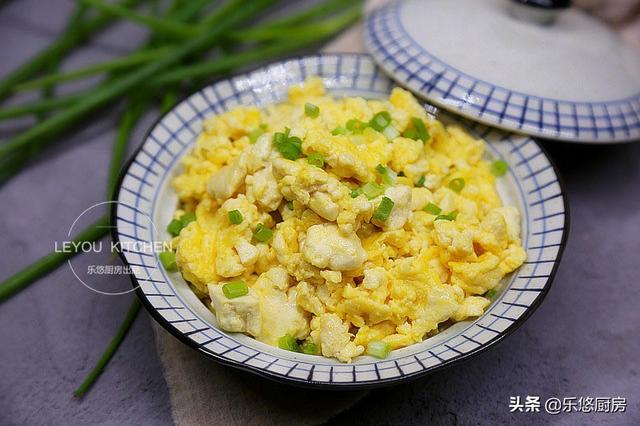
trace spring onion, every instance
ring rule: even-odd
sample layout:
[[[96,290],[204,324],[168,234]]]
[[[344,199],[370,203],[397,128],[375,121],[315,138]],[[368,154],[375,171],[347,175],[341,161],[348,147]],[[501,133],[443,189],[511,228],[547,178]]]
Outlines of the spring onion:
[[[257,241],[261,242],[265,242],[269,241],[272,237],[273,233],[273,231],[260,222],[256,227],[253,232],[253,236]]]
[[[382,111],[375,114],[368,124],[371,127],[377,131],[381,132],[391,124],[391,118],[390,114],[386,111]]]
[[[242,213],[238,210],[232,210],[228,212],[228,218],[230,222],[237,225],[243,222],[243,217]]]
[[[278,343],[278,347],[282,349],[294,352],[300,352],[300,347],[297,341],[291,336],[287,334],[279,338]]]
[[[376,170],[381,176],[383,183],[389,185],[393,185],[395,182],[397,176],[392,170],[387,167],[382,165],[383,164],[379,164],[376,166]]]
[[[383,194],[385,190],[384,187],[374,182],[370,182],[361,187],[361,191],[368,199],[372,199],[377,197]]]
[[[370,341],[367,346],[367,354],[376,358],[383,359],[387,358],[390,353],[391,349],[390,345],[383,341]]]
[[[312,165],[323,169],[325,162],[323,155],[315,152],[310,154],[307,158],[308,163]]]
[[[430,139],[430,135],[424,123],[421,118],[416,117],[411,118],[410,127],[407,128],[403,134],[404,137],[416,140],[421,140],[422,142],[426,142]]]
[[[355,189],[351,189],[350,194],[351,198],[357,198],[360,194],[361,196],[362,192],[360,188],[353,188]]]
[[[508,163],[503,160],[497,160],[492,163],[491,168],[491,173],[496,176],[501,176],[505,174],[508,171],[509,167]]]
[[[174,272],[178,270],[176,261],[175,252],[171,251],[164,251],[159,254],[160,260],[163,266],[166,270],[170,272]]]
[[[360,120],[356,119],[350,119],[346,124],[346,129],[355,134],[361,134],[368,126],[368,124]]]
[[[428,203],[423,209],[423,211],[433,215],[439,215],[442,211],[442,209],[438,206],[437,205],[432,203]]]
[[[394,127],[390,125],[391,126],[386,127],[382,132],[384,134],[388,141],[392,141],[400,135],[400,132]]]
[[[449,182],[448,187],[452,190],[457,193],[460,193],[465,186],[465,180],[462,178],[457,178],[453,179]]]
[[[111,359],[123,341],[140,310],[141,304],[138,298],[135,297],[131,304],[123,321],[118,329],[116,334],[109,343],[104,352],[94,367],[79,387],[74,392],[74,397],[82,398],[95,382]]]
[[[266,125],[263,124],[258,127],[257,127],[251,131],[248,135],[249,139],[252,144],[256,143],[258,138],[265,133],[266,129]]]
[[[346,128],[342,127],[337,127],[330,133],[335,136],[338,135],[346,135],[348,134],[348,130]]]
[[[295,160],[301,157],[302,153],[302,143],[301,139],[295,136],[289,136],[290,129],[286,128],[284,133],[278,132],[274,134],[273,142],[274,146],[279,153],[285,158],[291,160]]]
[[[417,187],[424,187],[424,186],[426,179],[425,175],[422,175],[418,180],[415,185]]]
[[[318,352],[318,348],[316,344],[310,341],[305,341],[300,347],[302,351],[305,354],[312,355],[316,355],[320,352]]]
[[[306,102],[305,107],[305,115],[311,118],[317,118],[319,115],[320,111],[319,107],[311,103]]]
[[[497,290],[495,289],[490,289],[483,295],[485,298],[492,299],[497,295]]]
[[[385,196],[382,199],[379,205],[375,211],[372,218],[380,222],[386,222],[389,217],[392,210],[394,206],[394,202],[389,198]]]
[[[222,288],[223,293],[228,299],[232,299],[244,296],[248,294],[249,290],[247,285],[245,281],[241,280],[230,282],[223,285]]]
[[[443,220],[452,221],[456,220],[456,219],[458,215],[458,211],[455,210],[447,214],[442,214],[435,217],[434,221],[437,220]]]
[[[294,210],[293,201],[287,201],[286,206],[289,210],[293,211]]]

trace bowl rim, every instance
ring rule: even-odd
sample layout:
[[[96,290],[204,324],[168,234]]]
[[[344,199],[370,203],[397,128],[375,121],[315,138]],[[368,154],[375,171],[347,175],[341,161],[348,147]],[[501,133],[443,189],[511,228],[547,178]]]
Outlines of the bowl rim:
[[[136,295],[153,319],[172,335],[189,347],[213,361],[278,382],[300,387],[344,391],[385,387],[416,380],[430,374],[447,368],[483,353],[514,332],[535,312],[548,293],[554,281],[565,250],[570,230],[570,207],[564,180],[557,166],[545,148],[534,138],[524,135],[528,139],[527,143],[534,143],[549,163],[557,180],[564,210],[563,233],[553,265],[544,285],[535,299],[516,320],[490,340],[468,351],[416,372],[390,378],[378,378],[378,380],[362,382],[324,382],[281,375],[263,368],[242,363],[221,356],[210,351],[205,350],[162,316],[152,304],[143,290],[135,274],[130,274],[131,283]],[[117,244],[121,242],[119,237],[117,216],[118,202],[124,179],[155,128],[185,100],[213,85],[238,77],[250,77],[252,73],[292,61],[302,61],[314,59],[320,60],[339,57],[347,57],[368,60],[375,64],[371,55],[356,53],[321,53],[309,55],[294,55],[259,65],[243,71],[209,81],[181,98],[169,109],[158,116],[146,131],[141,143],[134,151],[122,168],[115,187],[109,215],[112,226],[110,232],[112,241]],[[118,255],[125,265],[130,265],[123,251],[118,249]],[[489,128],[491,131],[496,130],[504,133],[513,134],[499,129]],[[467,122],[468,128],[472,128],[476,123]],[[389,362],[389,360],[378,360],[374,363]],[[426,101],[420,99],[421,104],[428,105]],[[251,348],[261,353],[259,349]]]

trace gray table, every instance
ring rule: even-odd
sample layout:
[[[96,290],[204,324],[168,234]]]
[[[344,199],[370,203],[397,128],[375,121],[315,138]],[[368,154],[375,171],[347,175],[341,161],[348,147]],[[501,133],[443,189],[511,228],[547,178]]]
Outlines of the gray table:
[[[335,420],[341,423],[394,422],[447,424],[548,423],[575,424],[587,423],[634,424],[640,423],[640,308],[639,263],[640,259],[640,143],[607,147],[547,143],[543,143],[559,166],[567,184],[572,220],[568,245],[554,285],[541,307],[517,332],[491,350],[459,366],[399,387],[372,391],[362,402]],[[113,334],[129,304],[130,297],[106,297],[87,291],[64,266],[0,306],[0,424],[76,424],[80,423],[137,424],[166,424],[171,422],[168,393],[154,348],[149,317],[141,314],[123,346],[92,391],[80,402],[71,395]],[[108,114],[98,123],[83,128],[34,161],[31,168],[0,188],[0,277],[4,277],[52,249],[54,241],[63,240],[73,218],[88,206],[103,199],[116,115]],[[51,40],[60,29],[71,7],[71,1],[19,0],[0,9],[0,75],[4,75]],[[626,415],[583,415],[509,414],[509,397],[518,395],[567,396],[625,396],[629,403]],[[129,24],[112,28],[81,53],[73,55],[65,66],[105,59],[130,49],[144,33]],[[29,121],[0,126],[0,139]],[[151,113],[137,131],[137,142],[153,119]]]

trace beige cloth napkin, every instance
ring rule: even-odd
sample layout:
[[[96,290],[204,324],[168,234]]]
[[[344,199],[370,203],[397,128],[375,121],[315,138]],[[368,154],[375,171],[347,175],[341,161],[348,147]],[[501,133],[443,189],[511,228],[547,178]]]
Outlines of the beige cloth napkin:
[[[292,424],[305,425],[320,424],[353,405],[365,396],[367,392],[334,392],[302,389],[280,384],[212,362],[180,342],[153,321],[157,349],[170,393],[173,419],[177,425],[221,424],[226,425],[251,425]],[[640,47],[640,19],[631,19],[620,25],[621,8],[628,7],[628,11],[634,9],[630,3],[640,4],[640,0],[577,0],[595,13],[616,23],[625,30],[626,39],[634,40]],[[325,47],[324,52],[364,52],[361,36],[362,25],[355,25]],[[369,0],[366,6],[368,10],[391,0]]]

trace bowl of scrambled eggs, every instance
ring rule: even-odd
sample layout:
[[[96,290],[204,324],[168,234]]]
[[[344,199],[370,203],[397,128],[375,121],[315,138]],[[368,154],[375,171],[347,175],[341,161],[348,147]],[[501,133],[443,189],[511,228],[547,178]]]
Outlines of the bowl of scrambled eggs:
[[[288,61],[211,85],[182,102],[155,126],[123,177],[114,216],[117,240],[163,241],[163,250],[149,255],[127,251],[122,255],[133,268],[138,293],[156,319],[181,339],[216,360],[274,378],[315,385],[364,386],[387,384],[428,372],[489,346],[512,330],[530,314],[548,289],[566,237],[564,196],[553,167],[534,140],[465,124],[422,105],[413,95],[376,73],[370,59],[363,55],[325,55]],[[143,214],[153,226],[137,227]]]

